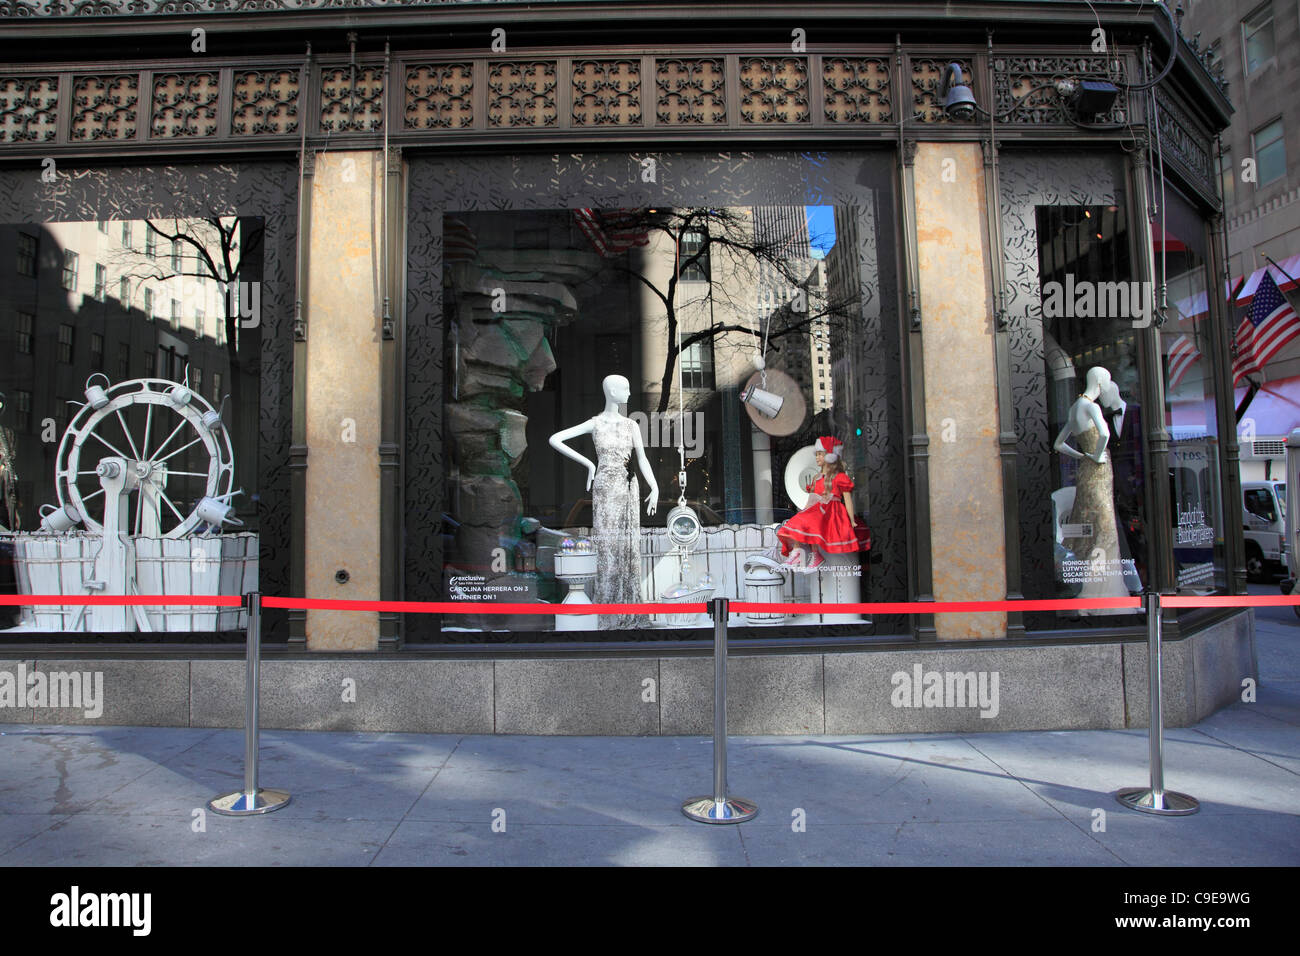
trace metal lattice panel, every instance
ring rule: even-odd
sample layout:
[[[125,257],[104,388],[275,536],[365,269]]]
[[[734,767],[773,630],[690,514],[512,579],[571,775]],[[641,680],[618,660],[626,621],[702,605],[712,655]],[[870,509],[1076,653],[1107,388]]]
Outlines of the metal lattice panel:
[[[474,85],[472,62],[411,65],[406,71],[405,129],[462,129],[470,126],[474,120],[472,93]]]
[[[77,76],[74,81],[71,138],[75,140],[133,139],[137,134],[139,78],[137,74],[116,74],[107,76],[91,75]]]
[[[826,57],[821,64],[824,88],[824,112],[826,121],[832,123],[886,123],[894,121],[890,91],[890,67],[887,59],[875,57]]]
[[[607,125],[619,126],[638,125],[642,122],[641,93],[641,65],[638,59],[588,60],[575,61],[572,68],[573,106],[573,125],[584,127]]]
[[[325,68],[321,72],[321,111],[320,132],[360,132],[381,130],[383,122],[383,76],[381,67],[358,67],[355,71],[355,83],[350,67]]]
[[[0,142],[46,142],[55,139],[58,96],[58,78],[54,76],[0,77]]]
[[[538,128],[555,126],[558,116],[556,95],[557,81],[557,66],[555,61],[538,60],[534,61],[493,61],[488,66],[488,121],[490,126],[501,128],[529,127]]]
[[[262,71],[240,71],[235,74],[233,87],[231,129],[232,135],[243,136],[295,133],[298,129],[298,103],[300,80],[297,70],[282,69]]]
[[[726,123],[725,86],[725,72],[722,58],[672,58],[656,60],[656,118],[659,123],[667,125],[711,125]]]
[[[774,124],[807,123],[810,117],[808,89],[808,73],[806,59],[795,57],[770,58],[760,57],[741,57],[739,65],[739,74],[741,103],[740,110],[742,121],[747,124]]]
[[[156,136],[182,137],[213,136],[217,131],[218,75],[214,72],[195,73],[162,73],[154,76],[153,90],[152,134]]]

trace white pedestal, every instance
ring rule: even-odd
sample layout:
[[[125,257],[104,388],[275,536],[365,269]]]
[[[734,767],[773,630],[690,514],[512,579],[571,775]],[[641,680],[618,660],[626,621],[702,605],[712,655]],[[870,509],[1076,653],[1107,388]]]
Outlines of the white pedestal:
[[[826,554],[824,562],[815,572],[792,573],[795,584],[795,599],[800,602],[817,603],[860,603],[861,597],[862,568],[859,553]],[[862,623],[864,619],[860,613],[828,613],[824,614],[803,614],[794,616],[792,623],[801,624],[825,624]]]
[[[577,553],[557,552],[555,556],[555,572],[557,577],[568,585],[569,591],[562,603],[570,605],[592,603],[585,591],[585,585],[594,579],[598,567],[595,552],[581,552]],[[556,615],[556,631],[589,631],[598,629],[598,614],[572,615]]]

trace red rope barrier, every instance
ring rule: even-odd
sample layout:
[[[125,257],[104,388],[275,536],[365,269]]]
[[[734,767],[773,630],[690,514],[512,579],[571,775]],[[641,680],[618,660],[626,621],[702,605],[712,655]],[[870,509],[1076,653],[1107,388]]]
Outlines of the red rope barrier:
[[[262,596],[262,606],[288,609],[392,611],[409,613],[531,615],[544,616],[606,614],[684,614],[708,612],[709,603],[561,604],[484,602],[436,602],[320,599]],[[831,614],[858,613],[905,614],[984,613],[1109,609],[1142,610],[1142,600],[1137,597],[1119,598],[1067,599],[1031,599],[988,601],[821,603],[771,603],[730,600],[729,609],[737,613]],[[0,606],[89,605],[242,607],[241,596],[177,595],[0,595]],[[1290,595],[1162,596],[1162,606],[1175,608],[1300,606],[1300,593]]]
[[[264,607],[328,610],[397,611],[421,613],[468,614],[507,614],[550,615],[703,613],[709,608],[706,603],[572,604],[534,604],[495,602],[434,602],[359,600],[320,600],[263,596],[262,603]]]
[[[244,604],[241,596],[178,595],[147,595],[127,596],[105,595],[0,595],[0,606],[29,605],[35,606],[46,605],[101,605],[176,606],[181,605],[194,606],[240,607]]]

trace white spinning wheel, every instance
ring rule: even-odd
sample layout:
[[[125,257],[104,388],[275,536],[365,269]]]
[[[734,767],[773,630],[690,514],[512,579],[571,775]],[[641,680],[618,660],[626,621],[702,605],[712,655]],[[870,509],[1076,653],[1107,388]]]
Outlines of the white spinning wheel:
[[[103,535],[105,522],[116,526],[117,531],[138,536],[183,538],[201,524],[219,527],[225,522],[241,524],[232,514],[233,455],[230,438],[218,410],[186,385],[160,379],[133,379],[113,385],[101,372],[87,380],[86,402],[73,417],[61,439],[57,457],[56,485],[60,506],[71,505],[90,532]],[[122,496],[135,492],[134,519],[130,524],[108,519],[106,509],[117,506],[106,498],[94,505],[104,524],[92,517],[87,505],[106,492],[111,479],[127,479],[112,482]],[[175,457],[199,444],[208,458],[204,470],[175,470],[168,462],[184,467]],[[104,385],[92,384],[96,378],[104,378]],[[190,493],[177,496],[177,486]],[[172,497],[180,497],[182,508]]]

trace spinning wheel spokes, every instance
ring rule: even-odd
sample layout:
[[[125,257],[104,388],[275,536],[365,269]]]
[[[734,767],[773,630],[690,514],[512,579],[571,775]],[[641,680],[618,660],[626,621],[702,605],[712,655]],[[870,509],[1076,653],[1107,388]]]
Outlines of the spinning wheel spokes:
[[[86,396],[93,400],[79,409],[61,439],[56,466],[60,504],[70,503],[81,513],[87,531],[101,533],[106,508],[129,508],[129,495],[136,495],[134,521],[127,512],[119,512],[122,532],[175,538],[184,537],[201,524],[213,521],[211,507],[201,515],[198,506],[205,497],[228,503],[233,496],[233,466],[230,439],[215,410],[202,396],[176,383],[158,379],[139,379],[123,382]],[[154,408],[180,419],[151,453]],[[110,418],[115,419],[131,454],[124,452],[120,440],[110,441],[101,433]],[[83,505],[104,494],[106,480],[111,490],[95,517]],[[143,434],[138,440],[131,426],[139,427],[143,417]],[[173,471],[167,465],[180,456]],[[179,437],[185,444],[171,448]],[[142,416],[137,406],[146,406]]]

